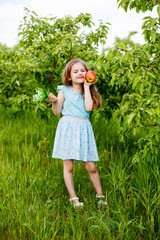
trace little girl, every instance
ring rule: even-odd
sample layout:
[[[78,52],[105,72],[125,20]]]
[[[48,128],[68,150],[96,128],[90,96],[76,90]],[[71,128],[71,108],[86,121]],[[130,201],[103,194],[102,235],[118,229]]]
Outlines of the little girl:
[[[49,94],[48,98],[52,103],[52,107],[53,113],[57,116],[62,113],[63,117],[59,121],[56,132],[52,158],[59,158],[63,160],[64,172],[64,180],[70,196],[70,200],[75,208],[83,207],[83,203],[79,202],[79,198],[77,196],[75,192],[72,173],[73,169],[73,161],[83,161],[85,167],[88,172],[95,189],[97,193],[96,196],[98,199],[98,205],[108,205],[103,199],[105,198],[103,194],[100,179],[95,164],[95,162],[99,160],[94,136],[92,126],[89,120],[90,113],[92,109],[101,107],[102,104],[101,97],[97,92],[95,88],[95,83],[88,83],[85,79],[85,74],[89,69],[83,61],[79,59],[72,59],[66,66],[63,72],[63,85],[58,85],[58,95],[57,97],[51,93]]]

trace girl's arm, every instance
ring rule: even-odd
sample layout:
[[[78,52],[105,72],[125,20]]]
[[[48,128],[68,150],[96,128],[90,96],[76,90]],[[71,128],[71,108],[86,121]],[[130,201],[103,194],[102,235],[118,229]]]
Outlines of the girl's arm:
[[[48,97],[48,98],[52,103],[52,109],[53,113],[57,116],[60,115],[60,114],[62,110],[64,100],[64,96],[62,90],[60,90],[57,97],[53,94],[51,92]]]
[[[85,99],[85,106],[86,110],[90,112],[91,110],[92,112],[93,106],[93,101],[91,95],[90,89],[90,85],[92,85],[92,83],[87,83],[86,81],[84,85]]]

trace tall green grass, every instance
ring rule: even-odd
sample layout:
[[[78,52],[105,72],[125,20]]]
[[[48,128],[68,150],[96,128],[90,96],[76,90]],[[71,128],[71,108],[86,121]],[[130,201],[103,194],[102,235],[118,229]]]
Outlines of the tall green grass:
[[[133,156],[137,152],[136,141],[138,141],[138,137],[131,137],[126,144],[120,142],[118,134],[118,125],[111,120],[110,121],[99,115],[93,114],[91,120],[95,135],[100,159],[96,164],[99,172],[104,192],[108,202],[106,209],[97,207],[97,201],[95,197],[95,191],[83,164],[75,162],[74,173],[73,172],[75,188],[80,199],[84,204],[84,209],[80,211],[74,210],[70,204],[68,193],[63,180],[63,161],[51,158],[55,132],[58,121],[57,117],[48,118],[37,113],[31,112],[16,115],[12,109],[7,110],[0,108],[0,128],[1,126],[0,138],[0,239],[10,240],[53,239],[76,239],[74,240],[103,239],[111,240],[118,239],[129,239],[133,240],[152,239],[160,239],[160,181],[159,164],[158,159],[141,159],[138,161],[133,161]]]

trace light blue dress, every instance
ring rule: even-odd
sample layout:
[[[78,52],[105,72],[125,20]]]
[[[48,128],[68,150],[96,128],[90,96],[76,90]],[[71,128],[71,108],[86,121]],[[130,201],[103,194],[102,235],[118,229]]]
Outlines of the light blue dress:
[[[81,93],[73,91],[70,86],[59,85],[58,90],[62,90],[64,97],[64,101],[63,105],[62,112],[63,117],[59,121],[57,128],[55,137],[52,158],[59,158],[63,160],[67,160],[70,159],[78,161],[99,161],[96,144],[93,131],[92,126],[89,120],[90,112],[86,111],[85,107],[84,98]]]

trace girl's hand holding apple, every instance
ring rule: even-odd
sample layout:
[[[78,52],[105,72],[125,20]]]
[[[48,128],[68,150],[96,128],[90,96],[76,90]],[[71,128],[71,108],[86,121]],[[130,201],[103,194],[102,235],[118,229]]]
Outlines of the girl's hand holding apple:
[[[97,79],[95,72],[94,72],[90,70],[88,71],[87,71],[85,75],[85,79],[86,79],[84,83],[86,86],[89,86],[95,83],[96,81],[96,77]]]

